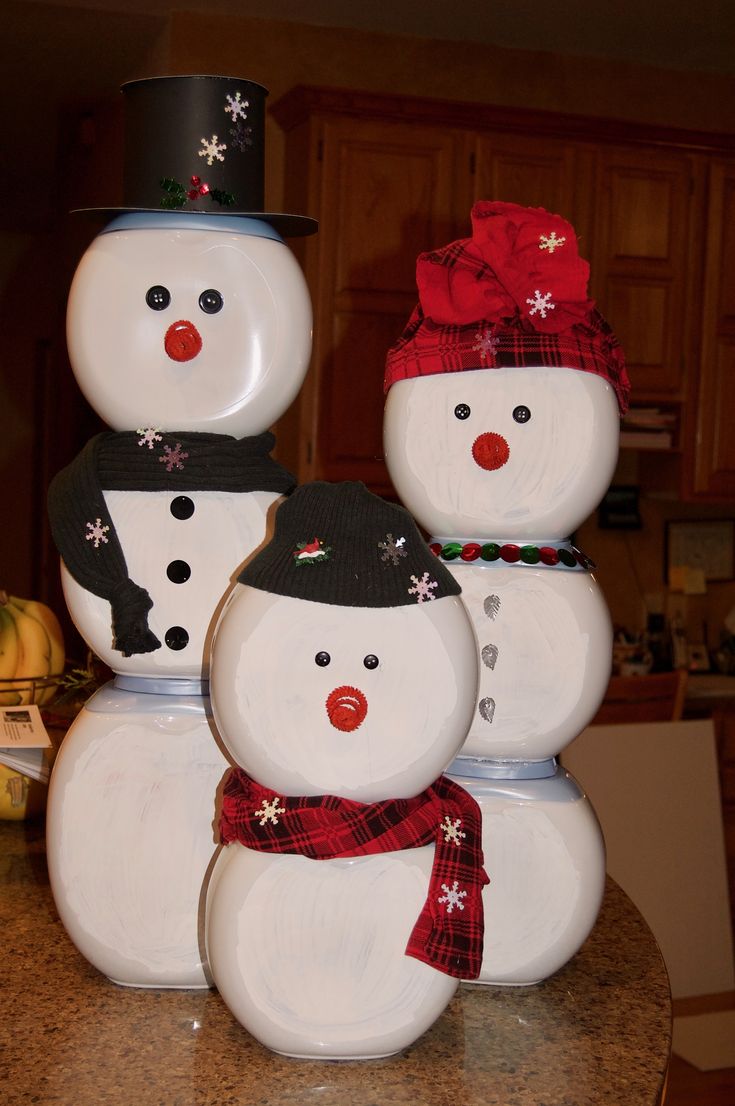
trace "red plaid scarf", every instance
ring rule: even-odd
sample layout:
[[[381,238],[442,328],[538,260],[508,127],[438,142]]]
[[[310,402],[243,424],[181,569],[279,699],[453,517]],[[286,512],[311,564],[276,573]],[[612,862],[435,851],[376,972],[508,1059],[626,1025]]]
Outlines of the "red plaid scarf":
[[[226,779],[219,833],[224,844],[237,841],[254,850],[277,853],[295,853],[314,859],[332,859],[408,849],[434,843],[435,853],[426,902],[408,940],[406,954],[460,980],[476,978],[481,968],[484,934],[482,888],[489,880],[483,868],[480,809],[474,799],[460,786],[442,775],[418,797],[365,804],[333,795],[285,797],[256,783],[243,769],[233,768]]]

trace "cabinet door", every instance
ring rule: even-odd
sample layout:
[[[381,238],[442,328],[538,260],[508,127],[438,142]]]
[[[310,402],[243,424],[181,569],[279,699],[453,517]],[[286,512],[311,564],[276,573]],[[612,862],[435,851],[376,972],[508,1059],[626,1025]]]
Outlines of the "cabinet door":
[[[710,168],[708,218],[704,278],[700,363],[692,393],[695,397],[696,435],[692,445],[693,494],[700,497],[732,499],[735,495],[735,435],[732,430],[735,419],[735,161],[713,161]]]
[[[310,478],[361,479],[379,492],[391,488],[382,458],[383,373],[387,349],[397,340],[416,302],[415,264],[419,252],[446,244],[455,235],[454,208],[455,139],[444,129],[398,123],[344,119],[325,122],[321,131],[322,182],[320,204],[320,244],[318,266],[311,288],[315,297],[315,363],[318,379]]]
[[[562,140],[528,135],[490,134],[476,136],[472,141],[472,163],[474,168],[472,200],[492,200],[516,203],[524,206],[542,207],[569,220],[580,238],[580,254],[587,257],[584,247],[589,232],[587,207],[583,199],[591,192],[590,183],[583,180],[590,172],[591,158],[584,154],[583,148]]]
[[[592,276],[592,290],[625,351],[634,399],[681,399],[691,320],[687,315],[687,290],[690,279],[690,195],[694,173],[688,156],[640,149],[615,148],[599,152],[598,206]]]

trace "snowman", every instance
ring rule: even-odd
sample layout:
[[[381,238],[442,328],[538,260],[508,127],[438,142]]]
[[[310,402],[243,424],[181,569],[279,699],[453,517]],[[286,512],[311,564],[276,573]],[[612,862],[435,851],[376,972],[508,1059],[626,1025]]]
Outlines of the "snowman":
[[[208,891],[207,950],[215,983],[234,1016],[265,1046],[293,1057],[365,1059],[392,1054],[412,1043],[441,1014],[461,978],[476,975],[482,958],[482,863],[479,809],[464,789],[440,774],[461,746],[474,706],[478,676],[474,635],[454,577],[431,555],[408,512],[369,493],[362,484],[312,484],[299,488],[277,511],[274,538],[244,569],[218,623],[212,657],[212,703],[219,731],[236,765],[225,784],[221,828],[224,847],[217,860]]]
[[[431,550],[456,575],[475,629],[480,672],[479,694],[467,740],[450,773],[472,791],[482,807],[485,854],[492,883],[486,893],[496,924],[486,940],[481,982],[532,983],[554,972],[579,948],[597,917],[604,881],[604,847],[595,815],[577,783],[555,763],[557,755],[592,719],[604,695],[610,674],[612,631],[610,616],[587,559],[568,538],[593,509],[608,487],[617,459],[620,413],[626,409],[629,386],[619,345],[587,294],[588,266],[578,255],[574,228],[559,216],[509,203],[479,202],[472,210],[472,237],[420,257],[416,268],[420,302],[387,360],[384,435],[388,469],[402,501],[431,535]]]
[[[90,245],[74,276],[68,307],[68,348],[75,376],[87,400],[112,429],[95,437],[51,485],[49,508],[69,611],[82,637],[117,675],[87,703],[64,741],[53,774],[48,807],[48,866],[57,907],[70,936],[89,961],[116,982],[136,986],[189,987],[210,985],[203,950],[203,890],[216,845],[213,823],[215,794],[229,765],[215,738],[208,698],[208,659],[213,622],[244,558],[263,543],[276,502],[295,485],[292,476],[269,455],[275,440],[266,428],[285,411],[301,385],[310,357],[312,307],[300,268],[281,236],[313,232],[313,220],[263,212],[262,185],[265,88],[248,81],[221,77],[174,77],[139,81],[125,86],[126,132],[125,204]]]

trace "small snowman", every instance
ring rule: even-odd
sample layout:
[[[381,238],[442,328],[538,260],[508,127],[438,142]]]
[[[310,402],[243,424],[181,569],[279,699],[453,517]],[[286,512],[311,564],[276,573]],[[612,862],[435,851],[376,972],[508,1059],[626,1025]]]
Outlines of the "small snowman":
[[[487,943],[481,981],[531,983],[553,972],[575,952],[594,924],[604,884],[604,849],[597,821],[579,786],[556,764],[556,755],[590,722],[605,692],[610,673],[612,630],[609,612],[586,559],[568,537],[593,510],[609,485],[617,459],[620,413],[626,409],[629,387],[622,354],[611,330],[587,295],[589,267],[579,256],[574,228],[558,215],[509,203],[479,202],[472,209],[472,237],[420,256],[416,269],[420,302],[386,361],[385,453],[392,480],[403,502],[431,535],[432,552],[456,575],[475,628],[480,669],[479,693],[471,728],[460,756],[449,771],[471,789],[483,809],[485,845],[496,925]]]
[[[212,704],[220,732],[236,764],[225,784],[221,828],[224,847],[216,862],[208,892],[207,949],[215,984],[236,1018],[267,1047],[287,1055],[317,1058],[367,1058],[389,1055],[410,1044],[439,1017],[461,979],[477,974],[482,957],[482,862],[479,809],[464,789],[440,774],[460,748],[473,711],[478,677],[474,635],[453,576],[431,555],[408,512],[369,493],[362,484],[313,484],[298,489],[277,511],[274,538],[245,568],[216,628],[212,661]]]
[[[247,80],[199,76],[146,79],[124,86],[126,149],[124,208],[103,210],[111,220],[90,245],[75,274],[68,305],[68,348],[76,379],[92,407],[113,429],[96,436],[50,486],[49,509],[54,537],[61,554],[64,593],[73,621],[88,644],[118,675],[85,706],[66,738],[54,770],[48,812],[48,865],[58,910],[71,937],[89,961],[117,982],[143,986],[205,986],[208,980],[203,954],[203,885],[216,845],[212,822],[215,792],[229,765],[214,736],[206,691],[212,626],[243,560],[264,541],[275,504],[296,482],[270,455],[275,440],[267,429],[286,409],[302,384],[311,349],[311,306],[303,274],[280,235],[312,233],[313,220],[263,211],[264,88]]]

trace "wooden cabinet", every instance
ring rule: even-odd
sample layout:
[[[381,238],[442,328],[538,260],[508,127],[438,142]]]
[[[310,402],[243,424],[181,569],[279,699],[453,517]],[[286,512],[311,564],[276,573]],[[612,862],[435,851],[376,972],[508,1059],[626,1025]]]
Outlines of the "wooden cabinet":
[[[636,400],[681,399],[691,343],[692,315],[688,309],[690,286],[697,266],[691,264],[693,248],[690,206],[695,172],[691,156],[616,146],[600,149],[597,158],[596,210],[592,264],[592,290],[624,349]]]
[[[735,280],[724,261],[734,245],[735,168],[723,158],[711,169],[709,207],[705,207],[708,164],[717,145],[705,137],[581,117],[300,87],[278,102],[272,112],[286,132],[286,205],[320,219],[320,235],[299,247],[316,309],[313,365],[299,402],[278,427],[279,455],[298,470],[299,479],[363,479],[379,493],[391,491],[382,456],[382,379],[385,354],[398,337],[417,299],[414,275],[417,254],[470,234],[469,211],[475,199],[500,199],[549,209],[570,218],[580,239],[580,253],[591,261],[591,292],[614,327],[627,355],[635,402],[664,403],[692,416],[695,402],[702,418],[686,420],[689,441],[703,444],[704,460],[685,451],[689,495],[718,497],[735,484],[735,437],[723,433],[727,375],[735,366]]]
[[[351,120],[327,120],[318,126],[318,155],[321,166],[321,183],[316,204],[308,207],[321,221],[316,274],[311,264],[307,272],[315,299],[315,364],[320,368],[307,386],[310,390],[308,422],[302,424],[305,452],[299,468],[302,478],[359,479],[385,491],[388,483],[382,460],[382,386],[385,352],[399,335],[416,300],[415,261],[421,251],[444,243],[454,235],[456,144],[452,136],[432,127],[366,122],[357,127]]]
[[[735,160],[714,159],[709,168],[705,254],[701,285],[701,335],[697,370],[692,376],[690,392],[694,416],[689,444],[691,463],[687,468],[688,490],[693,498],[734,499],[735,495],[735,435],[732,430],[735,419]]]

